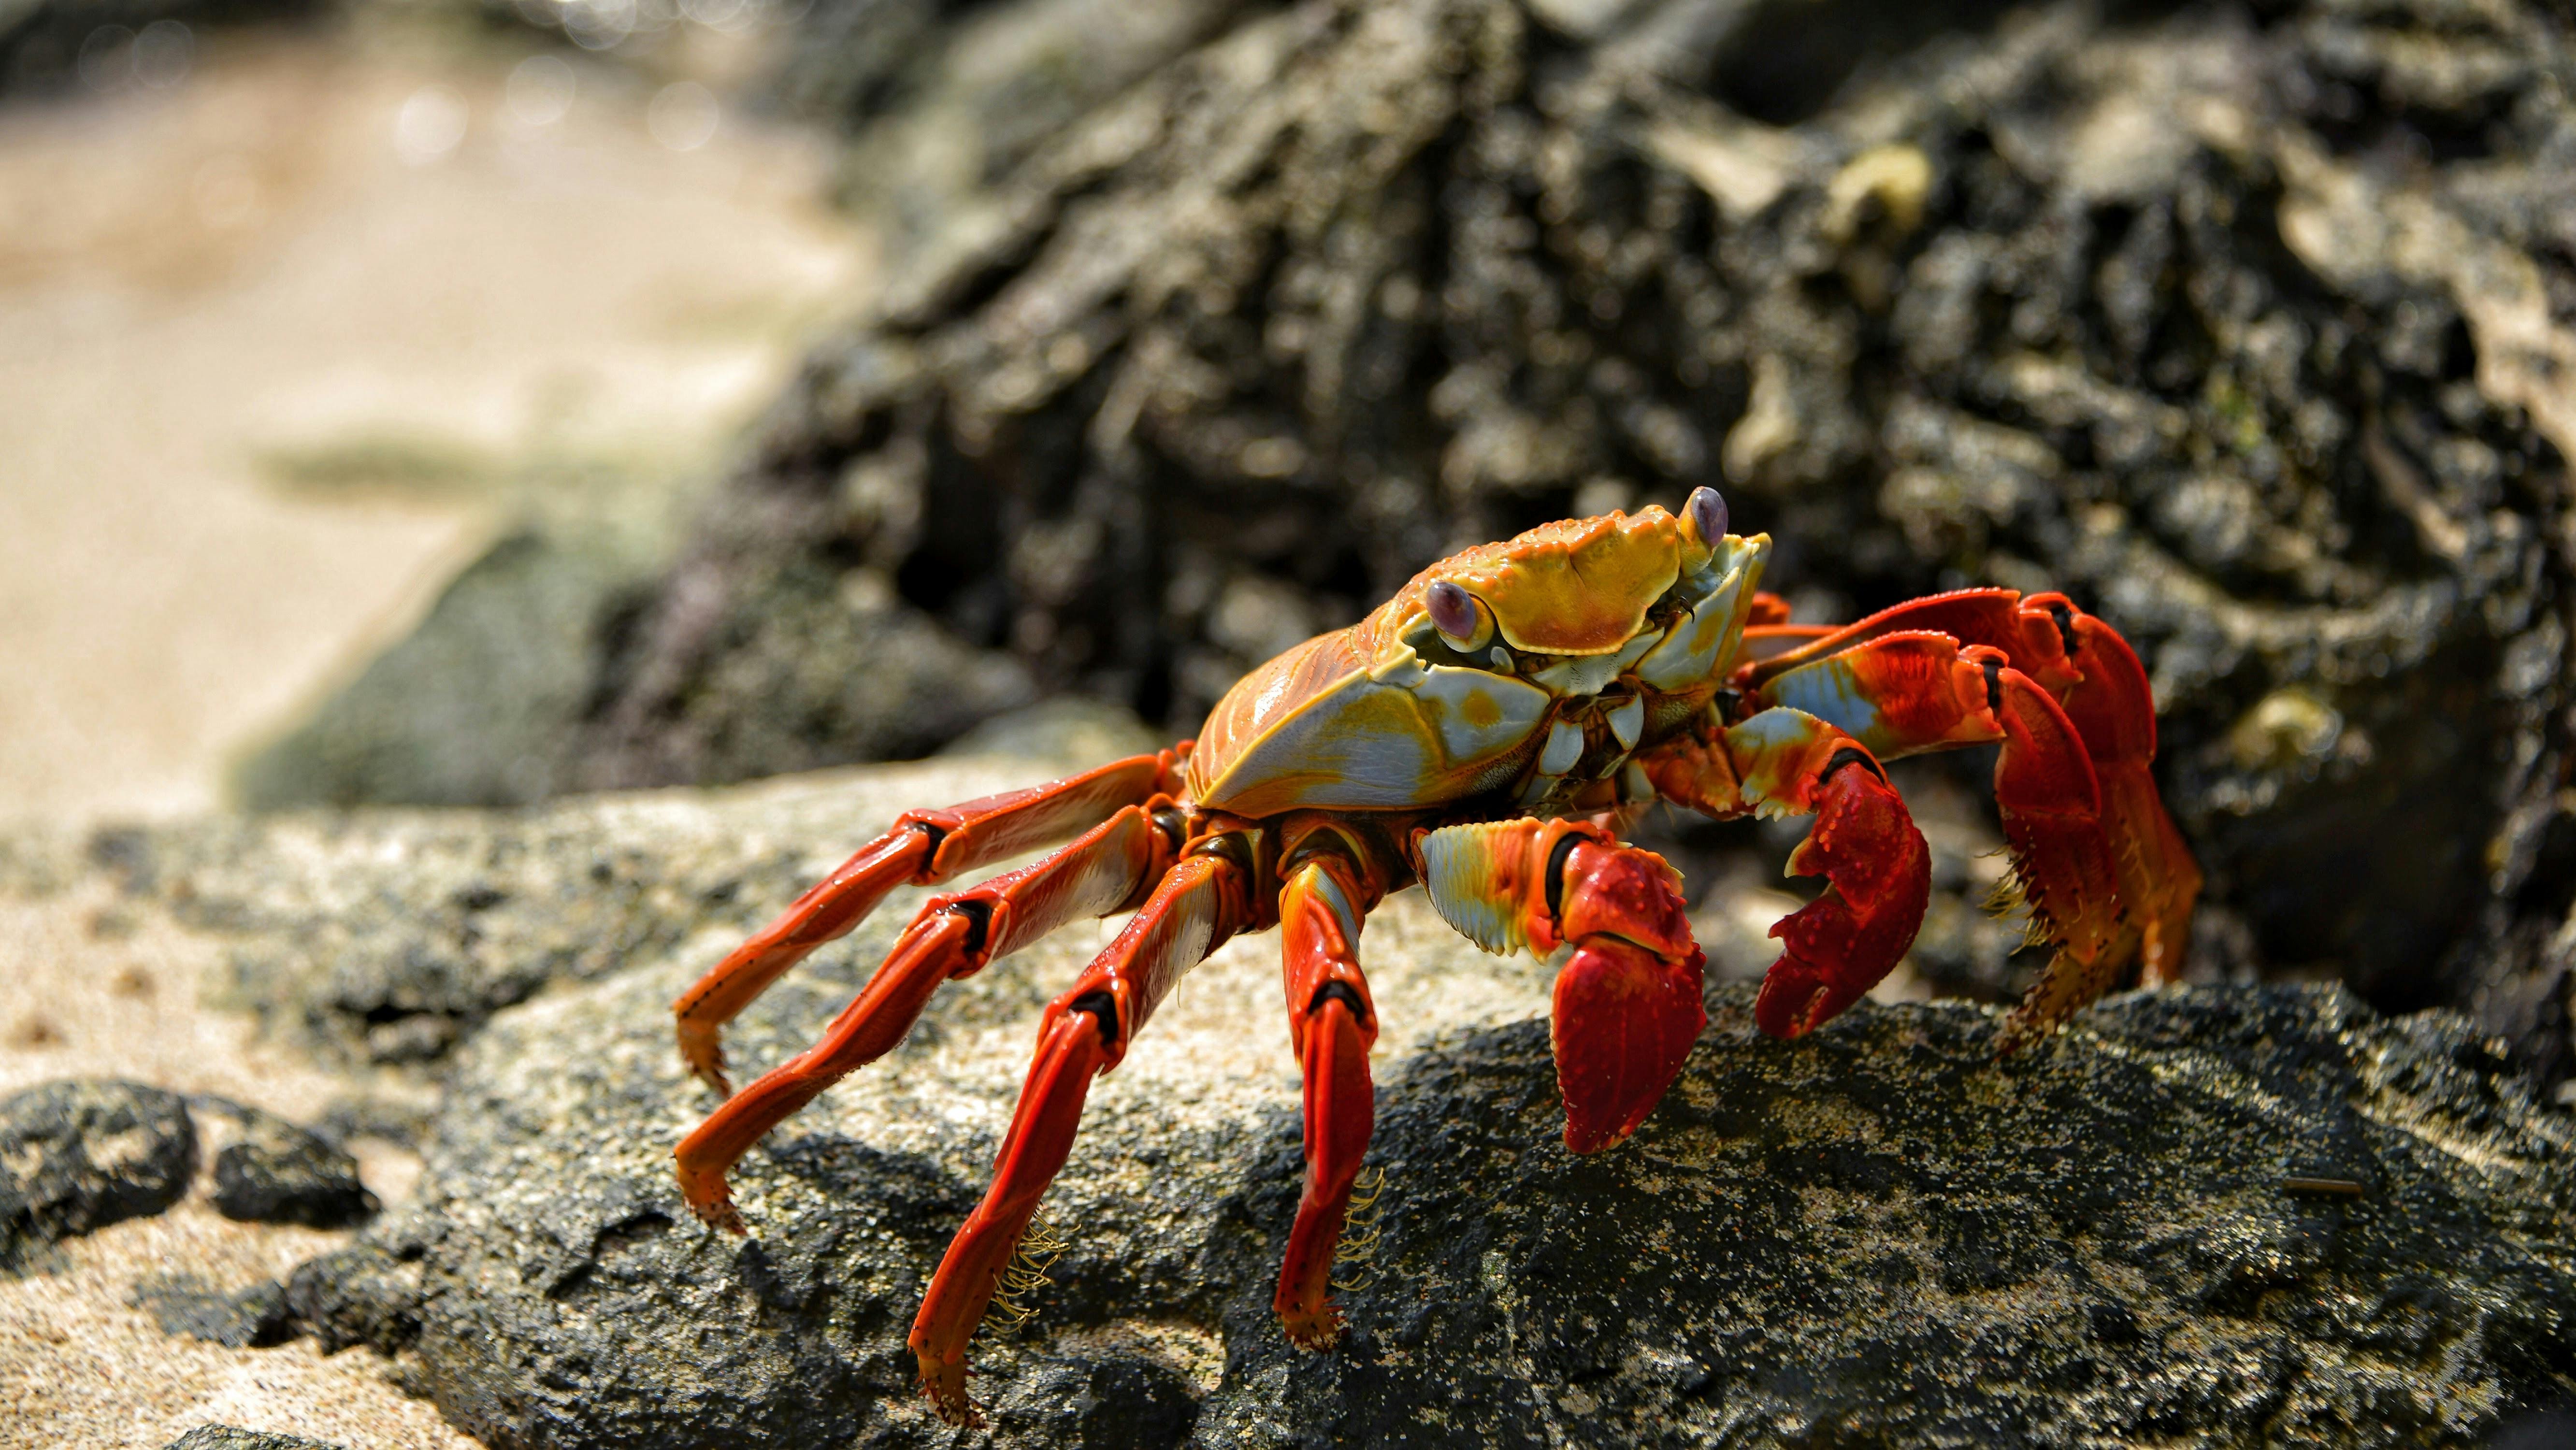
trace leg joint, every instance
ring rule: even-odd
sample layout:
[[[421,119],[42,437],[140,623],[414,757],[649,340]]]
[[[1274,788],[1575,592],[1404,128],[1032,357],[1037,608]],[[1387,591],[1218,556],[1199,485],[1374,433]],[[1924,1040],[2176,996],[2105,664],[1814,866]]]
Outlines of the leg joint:
[[[980,897],[970,897],[953,903],[946,908],[949,913],[963,918],[967,925],[967,933],[960,949],[966,959],[979,965],[988,943],[994,904],[991,900]]]
[[[1067,1006],[1068,1013],[1077,1012],[1089,1013],[1094,1016],[1104,1048],[1114,1055],[1118,1052],[1120,1035],[1119,1016],[1115,995],[1104,990],[1086,993],[1072,1000]]]
[[[1563,903],[1567,881],[1567,867],[1576,848],[1591,838],[1580,832],[1569,830],[1559,837],[1552,849],[1544,870],[1544,884],[1546,904],[1551,920],[1562,922]]]
[[[1866,752],[1856,747],[1846,746],[1836,751],[1829,759],[1823,770],[1818,773],[1817,782],[1820,787],[1842,768],[1857,764],[1884,782],[1886,778],[1883,768]]]
[[[1368,1013],[1358,991],[1349,983],[1336,979],[1326,981],[1316,989],[1305,1009],[1305,1015],[1310,1017],[1320,1010],[1326,1002],[1337,1000],[1344,1004],[1355,1024],[1365,1028],[1368,1020]]]

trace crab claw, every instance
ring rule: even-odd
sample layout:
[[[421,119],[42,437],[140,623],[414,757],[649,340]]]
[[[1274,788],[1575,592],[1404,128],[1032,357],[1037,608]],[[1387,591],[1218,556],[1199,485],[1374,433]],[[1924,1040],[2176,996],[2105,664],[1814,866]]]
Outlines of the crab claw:
[[[1885,977],[1912,942],[1929,898],[1929,853],[1903,802],[1864,752],[1846,748],[1833,756],[1816,791],[1816,820],[1809,836],[1792,855],[1789,866],[1794,875],[1827,877],[1829,889],[1809,905],[1775,923],[1769,935],[1783,942],[1783,954],[1765,975],[1756,1000],[1756,1024],[1769,1036],[1800,1037],[1838,1015]]]
[[[1680,960],[1668,961],[1629,941],[1601,936],[1581,944],[1556,978],[1553,995],[1552,1039],[1566,1115],[1565,1142],[1571,1152],[1587,1155],[1615,1145],[1630,1136],[1659,1102],[1684,1063],[1707,1020],[1701,997],[1704,955],[1695,945]]]

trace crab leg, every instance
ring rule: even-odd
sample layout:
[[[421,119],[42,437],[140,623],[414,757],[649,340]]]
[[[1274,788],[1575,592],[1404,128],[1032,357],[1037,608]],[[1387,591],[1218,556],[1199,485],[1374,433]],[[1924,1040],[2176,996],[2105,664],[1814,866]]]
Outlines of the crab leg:
[[[1129,1043],[1177,979],[1229,937],[1255,921],[1250,888],[1253,873],[1234,852],[1245,847],[1240,837],[1222,836],[1205,839],[1165,874],[1132,921],[1069,990],[1048,1006],[1038,1047],[1012,1123],[999,1150],[993,1184],[949,1246],[909,1335],[923,1391],[951,1424],[981,1423],[965,1391],[965,1350],[1043,1194],[1070,1152],[1090,1082],[1122,1060]]]
[[[2159,985],[2179,979],[2187,951],[2190,921],[2203,876],[2165,808],[2152,778],[2156,731],[2151,692],[2143,667],[2126,641],[2104,621],[2075,609],[2063,594],[2041,594],[2023,601],[2023,614],[2047,616],[2082,680],[2060,696],[2067,716],[2093,760],[2101,793],[2102,815],[2123,900],[2129,905],[2145,984]]]
[[[1766,973],[1756,1003],[1756,1023],[1771,1036],[1794,1037],[1813,1030],[1851,1005],[1887,974],[1912,943],[1929,896],[1929,855],[1923,839],[1873,754],[1840,728],[1802,710],[1771,707],[1731,727],[1682,735],[1642,757],[1645,773],[1665,798],[1713,817],[1814,813],[1816,824],[1788,861],[1791,874],[1825,877],[1829,884],[1822,896],[1775,924],[1770,934],[1783,942],[1783,954]]]
[[[774,1069],[716,1109],[675,1151],[685,1201],[707,1223],[742,1232],[724,1180],[732,1164],[767,1131],[846,1075],[891,1050],[906,1034],[939,984],[964,976],[1075,919],[1125,910],[1169,864],[1176,841],[1147,808],[1128,805],[1073,843],[1029,866],[927,902],[865,987],[813,1047]]]
[[[1064,780],[990,796],[944,809],[907,811],[888,831],[864,847],[698,980],[674,1005],[681,1053],[693,1074],[721,1093],[729,1092],[720,1041],[721,1028],[790,968],[817,947],[854,929],[897,885],[933,885],[964,871],[1070,838],[1126,805],[1144,803],[1157,793],[1177,794],[1185,745],[1158,754],[1132,757]]]
[[[1706,1020],[1701,994],[1704,955],[1691,937],[1677,876],[1663,860],[1584,821],[1520,819],[1448,827],[1419,834],[1414,841],[1426,890],[1439,914],[1481,947],[1501,955],[1522,947],[1543,958],[1569,942],[1575,949],[1556,978],[1552,1007],[1552,1039],[1567,1116],[1564,1141],[1572,1152],[1589,1153],[1613,1146],[1635,1132],[1678,1073]]]
[[[1306,1179],[1273,1304],[1289,1340],[1303,1349],[1327,1349],[1340,1335],[1341,1315],[1327,1296],[1351,1196],[1373,1127],[1373,1089],[1367,1055],[1378,1033],[1374,1005],[1355,950],[1365,915],[1381,894],[1372,876],[1340,850],[1326,846],[1289,869],[1278,900],[1284,948],[1284,979],[1292,1040],[1303,1073]]]

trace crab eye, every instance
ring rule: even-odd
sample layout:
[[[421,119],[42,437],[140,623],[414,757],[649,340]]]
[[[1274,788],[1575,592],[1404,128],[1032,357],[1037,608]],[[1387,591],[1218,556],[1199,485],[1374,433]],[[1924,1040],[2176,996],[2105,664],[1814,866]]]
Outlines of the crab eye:
[[[1464,588],[1449,580],[1433,582],[1427,591],[1426,605],[1434,626],[1451,647],[1462,652],[1473,652],[1485,644],[1492,634],[1492,619],[1486,607]]]
[[[1685,509],[1697,530],[1701,542],[1713,547],[1717,541],[1725,536],[1729,520],[1727,506],[1722,496],[1716,489],[1704,486],[1694,490],[1686,502]]]

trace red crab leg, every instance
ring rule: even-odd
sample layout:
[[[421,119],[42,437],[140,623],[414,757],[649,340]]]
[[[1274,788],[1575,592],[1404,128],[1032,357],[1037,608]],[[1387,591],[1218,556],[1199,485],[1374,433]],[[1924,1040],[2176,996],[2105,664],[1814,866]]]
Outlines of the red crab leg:
[[[1127,806],[1071,844],[1029,866],[927,902],[872,978],[814,1046],[773,1070],[716,1109],[676,1150],[679,1178],[689,1207],[707,1222],[741,1233],[742,1224],[729,1199],[725,1176],[733,1163],[767,1131],[849,1073],[891,1050],[904,1037],[940,983],[965,976],[1073,920],[1123,910],[1167,867],[1176,842],[1145,806]]]
[[[2060,949],[2011,1021],[2004,1042],[2007,1051],[2051,1027],[2100,994],[2136,953],[2139,935],[2128,926],[2126,894],[2091,752],[2063,707],[1995,647],[1959,645],[1947,634],[1916,631],[1880,634],[1840,652],[1770,676],[1753,697],[1760,704],[1796,708],[1829,721],[1879,755],[1888,757],[2000,739],[1994,789],[2019,882],[2041,931]],[[2074,672],[2057,644],[2056,624],[2038,615],[2043,638],[2023,643],[2049,669]],[[2106,720],[2106,731],[2129,729],[2128,719]],[[2133,776],[2153,796],[2142,762]]]
[[[908,1339],[918,1361],[921,1387],[943,1419],[957,1425],[981,1423],[965,1391],[965,1350],[1047,1186],[1069,1155],[1091,1078],[1118,1065],[1133,1037],[1174,982],[1224,940],[1253,922],[1250,869],[1227,851],[1240,837],[1217,837],[1200,843],[1162,878],[1132,921],[1065,994],[1048,1006],[1037,1053],[997,1160],[994,1182],[944,1255]]]
[[[932,885],[967,870],[1070,838],[1122,806],[1143,803],[1158,793],[1177,794],[1186,744],[1158,755],[1134,756],[1064,780],[1003,793],[943,809],[910,811],[709,971],[674,1003],[680,1050],[692,1073],[719,1092],[729,1092],[720,1041],[721,1028],[805,955],[856,927],[897,885]]]
[[[1291,1041],[1302,1067],[1306,1179],[1273,1304],[1289,1341],[1304,1349],[1326,1349],[1340,1337],[1341,1314],[1329,1300],[1330,1280],[1355,1182],[1373,1127],[1373,1088],[1367,1055],[1378,1033],[1373,1001],[1357,958],[1356,944],[1365,916],[1380,894],[1375,881],[1343,851],[1326,846],[1289,869],[1279,899]]]
[[[1667,799],[1714,817],[1814,813],[1816,822],[1788,862],[1792,874],[1827,877],[1828,889],[1814,901],[1774,925],[1771,935],[1783,942],[1783,954],[1766,973],[1756,1004],[1756,1023],[1771,1036],[1794,1037],[1813,1030],[1851,1005],[1887,974],[1912,943],[1929,897],[1929,852],[1873,754],[1828,722],[1799,710],[1772,707],[1726,729],[1685,734],[1642,757],[1647,777]]]
[[[1522,946],[1543,958],[1567,942],[1575,949],[1557,977],[1553,993],[1552,1038],[1567,1116],[1564,1141],[1572,1152],[1590,1153],[1615,1145],[1635,1131],[1677,1075],[1706,1020],[1701,991],[1704,956],[1690,934],[1676,873],[1657,855],[1620,842],[1589,822],[1523,819],[1446,827],[1414,838],[1424,886],[1441,915],[1484,949],[1504,954]]]
[[[2061,696],[2066,714],[2091,755],[2101,789],[2103,818],[2123,899],[2129,904],[2146,985],[2160,985],[2178,979],[2185,962],[2190,920],[2203,877],[2162,802],[2151,775],[2157,738],[2152,695],[2143,667],[2126,641],[2104,621],[2074,608],[2064,595],[2038,594],[2023,601],[2022,613],[2047,618],[2082,680]]]

